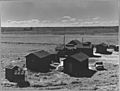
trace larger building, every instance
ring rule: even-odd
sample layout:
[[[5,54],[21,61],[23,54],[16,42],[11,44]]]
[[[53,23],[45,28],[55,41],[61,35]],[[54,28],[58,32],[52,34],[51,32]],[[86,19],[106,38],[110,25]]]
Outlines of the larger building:
[[[29,54],[29,55],[26,56],[26,67],[30,70],[38,72],[42,72],[43,73],[51,71],[50,70],[50,64],[56,60],[58,59],[56,55],[55,57],[55,54],[50,54],[49,52],[42,50],[40,51],[34,52]]]
[[[89,70],[89,64],[88,60],[89,56],[81,52],[70,56],[69,56],[64,60],[62,61],[64,61],[63,66],[64,66],[64,70],[63,70],[65,73],[71,75],[69,76],[82,77],[87,77],[91,76],[91,73],[95,73],[93,71]]]

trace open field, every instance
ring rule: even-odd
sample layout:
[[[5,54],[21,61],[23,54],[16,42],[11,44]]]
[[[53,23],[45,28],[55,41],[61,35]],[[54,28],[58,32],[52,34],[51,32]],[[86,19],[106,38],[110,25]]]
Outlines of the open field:
[[[59,44],[63,44],[63,37],[65,36],[61,35],[57,35],[45,34],[38,34],[34,35],[26,34],[1,34],[1,46],[2,56],[1,54],[2,58],[6,57],[5,58],[10,56],[11,58],[13,54],[14,55],[24,55],[30,52],[40,50],[54,51],[54,48]],[[107,35],[93,35],[95,36],[91,35],[81,35],[77,34],[75,35],[66,35],[66,40],[65,38],[66,43],[72,40],[73,39],[77,39],[81,41],[83,36],[83,41],[89,41],[95,44],[104,42],[108,44],[118,44],[118,39],[117,35],[112,35],[114,36],[109,35],[105,36]]]
[[[90,34],[94,35],[99,34],[97,35],[102,34],[117,34],[118,32],[118,26],[86,26],[88,27],[82,26],[84,27],[2,27],[2,33],[7,34],[19,34],[17,33],[22,34],[58,34],[58,35],[66,33],[64,34]]]
[[[50,90],[59,91],[118,91],[118,69],[119,59],[118,54],[115,54],[111,55],[102,55],[102,58],[94,59],[91,58],[90,61],[91,64],[99,60],[103,61],[106,69],[108,70],[95,73],[91,78],[78,78],[70,77],[67,75],[60,72],[53,72],[52,75],[46,76],[47,79],[45,79],[40,75],[39,74],[40,77],[34,79],[38,79],[36,80],[31,80],[37,82],[41,85],[40,86],[24,88],[12,87],[3,87],[3,90],[11,91],[16,90],[20,91],[21,90],[27,91],[30,90],[41,91],[39,90],[46,91],[52,91]],[[19,56],[22,60],[26,61],[25,60],[24,56],[31,52],[37,51],[40,50],[54,51],[54,47],[55,49],[56,45],[64,43],[63,42],[63,35],[42,34],[33,34],[35,35],[27,34],[1,34],[1,52],[2,74],[1,73],[3,81],[4,79],[4,69],[5,65],[9,64],[11,62],[9,61],[16,60]],[[84,41],[90,41],[95,44],[104,42],[110,44],[118,44],[118,39],[117,35],[94,35],[83,35],[77,34],[71,35],[67,34],[66,37],[66,43],[73,39],[77,39],[81,41],[82,39],[82,37],[84,37]]]

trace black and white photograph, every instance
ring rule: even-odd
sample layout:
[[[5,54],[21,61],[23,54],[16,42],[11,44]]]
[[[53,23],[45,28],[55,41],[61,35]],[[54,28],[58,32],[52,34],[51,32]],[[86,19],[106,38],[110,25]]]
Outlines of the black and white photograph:
[[[119,9],[118,0],[15,0],[9,1],[0,1],[0,20],[1,28],[0,37],[1,47],[0,45],[1,54],[0,66],[1,72],[1,85],[2,91],[119,91],[119,42]]]

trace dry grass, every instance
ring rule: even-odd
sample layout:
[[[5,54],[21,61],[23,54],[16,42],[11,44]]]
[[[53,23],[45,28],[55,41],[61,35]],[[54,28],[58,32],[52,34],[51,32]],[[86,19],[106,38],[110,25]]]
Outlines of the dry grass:
[[[59,91],[118,91],[118,64],[114,64],[116,61],[116,59],[114,59],[115,62],[110,61],[112,60],[102,60],[104,59],[100,60],[104,62],[104,65],[107,70],[108,71],[99,71],[94,74],[91,78],[77,78],[71,77],[66,74],[59,72],[53,72],[45,74],[39,73],[33,73],[29,72],[28,79],[30,81],[31,85],[31,87],[24,88],[12,87],[4,87],[3,85],[3,90],[11,91],[16,90],[20,91],[21,90],[27,91],[29,90],[33,90],[52,91],[50,90]],[[32,44],[33,45],[23,44],[5,44],[3,43],[1,47],[2,51],[1,57],[2,69],[2,78],[4,81],[4,77],[5,75],[4,70],[5,66],[11,62],[12,60],[16,60],[17,62],[17,58],[20,57],[21,59],[21,60],[25,61],[25,60],[24,56],[29,53],[37,50],[41,50],[54,51],[54,49],[56,45],[44,45],[40,44],[36,45]],[[40,43],[42,42],[55,43],[57,44],[62,43],[62,35],[60,36],[53,36],[55,37],[50,36],[45,39],[44,38],[43,36],[35,36],[31,35],[31,36],[22,35],[22,37],[20,38],[16,38],[14,41],[14,38],[9,38],[11,39],[5,38],[1,41],[10,41],[33,42]],[[89,38],[91,39],[87,38],[84,40],[88,40],[88,39],[94,42],[97,41],[96,43],[98,42],[102,42],[106,41],[106,42],[110,41],[111,43],[111,44],[116,42],[116,38],[114,37],[110,39],[110,37],[107,38],[103,37],[98,38],[94,39],[94,37]],[[72,39],[80,39],[79,36],[80,35],[74,36],[71,35],[65,40],[68,41]],[[99,59],[94,59],[89,62],[93,63],[95,62]],[[18,36],[12,35],[12,36],[16,37]],[[10,34],[9,37],[11,37]],[[107,59],[107,56],[106,57]]]

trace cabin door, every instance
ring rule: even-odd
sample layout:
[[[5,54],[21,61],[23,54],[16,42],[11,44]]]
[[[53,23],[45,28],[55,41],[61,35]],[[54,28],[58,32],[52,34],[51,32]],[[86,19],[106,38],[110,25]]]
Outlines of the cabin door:
[[[69,63],[69,70],[68,68],[69,71],[67,72],[72,73],[72,63]]]

